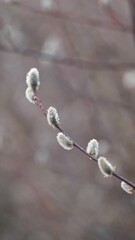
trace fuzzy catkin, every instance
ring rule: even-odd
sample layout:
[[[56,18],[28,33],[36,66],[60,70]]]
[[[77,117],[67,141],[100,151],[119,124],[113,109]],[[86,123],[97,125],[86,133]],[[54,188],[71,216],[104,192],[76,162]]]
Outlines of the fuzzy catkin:
[[[69,137],[65,135],[61,132],[60,131],[57,135],[57,140],[61,147],[62,147],[66,150],[71,150],[73,147],[73,142]]]
[[[115,167],[113,167],[111,163],[104,157],[99,157],[98,160],[98,165],[99,169],[104,176],[107,177],[112,176],[113,173],[115,169]]]
[[[125,182],[123,180],[121,183],[121,187],[126,193],[130,194],[134,193],[135,190]]]
[[[39,74],[38,70],[36,68],[32,68],[27,74],[26,79],[26,84],[29,85],[27,86],[32,88],[34,92],[38,90],[39,84],[40,86]]]
[[[47,120],[48,124],[54,128],[55,127],[59,125],[60,123],[59,115],[58,114],[57,110],[53,107],[52,106],[48,108],[47,113]]]
[[[25,95],[29,102],[33,103],[34,105],[35,101],[34,103],[34,98],[35,94],[32,88],[30,87],[29,86],[26,90]]]
[[[98,156],[99,148],[99,144],[96,139],[93,139],[89,141],[86,149],[86,152],[94,157],[97,157]]]

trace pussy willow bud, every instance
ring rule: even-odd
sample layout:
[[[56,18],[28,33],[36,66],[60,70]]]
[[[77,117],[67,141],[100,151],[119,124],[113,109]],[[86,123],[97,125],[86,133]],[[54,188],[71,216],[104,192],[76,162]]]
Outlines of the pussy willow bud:
[[[34,92],[32,88],[30,87],[29,86],[26,90],[25,95],[29,102],[34,103],[35,103],[34,100],[35,93]]]
[[[135,190],[133,188],[123,181],[121,183],[121,187],[126,193],[131,194],[135,192]]]
[[[86,152],[94,157],[97,157],[98,156],[99,148],[99,144],[96,139],[93,139],[89,141],[86,149]]]
[[[61,147],[62,147],[66,150],[71,150],[73,147],[73,141],[68,137],[61,132],[60,131],[57,135],[57,140]]]
[[[49,107],[47,111],[47,118],[48,124],[54,128],[55,127],[59,125],[60,124],[59,117],[57,110],[53,107]]]
[[[39,75],[39,74],[38,70],[36,68],[32,68],[27,74],[26,79],[26,84],[29,85],[27,86],[32,88],[35,93],[36,91],[36,89],[37,91],[40,84]]]
[[[115,167],[113,167],[111,163],[104,157],[99,157],[98,162],[99,169],[104,176],[107,177],[112,176],[113,173],[115,169]]]

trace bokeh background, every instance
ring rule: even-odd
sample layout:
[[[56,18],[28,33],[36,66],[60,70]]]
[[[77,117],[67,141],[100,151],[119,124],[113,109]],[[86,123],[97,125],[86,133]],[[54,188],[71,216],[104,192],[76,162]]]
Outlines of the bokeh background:
[[[108,240],[135,239],[135,195],[129,195],[122,191],[119,180],[113,178],[105,179],[98,170],[97,166],[81,153],[75,149],[71,151],[66,151],[59,146],[56,140],[57,131],[48,126],[44,117],[36,106],[28,102],[25,97],[26,82],[25,77],[30,68],[35,67],[39,69],[41,82],[39,94],[46,109],[50,106],[56,107],[60,115],[62,127],[81,145],[85,148],[90,139],[96,138],[100,144],[100,154],[108,158],[117,168],[117,172],[135,182],[135,48],[134,35],[132,29],[132,12],[128,0],[116,0],[110,1],[110,5],[103,4],[107,1],[85,0],[22,0],[18,1],[0,0],[0,240]]]

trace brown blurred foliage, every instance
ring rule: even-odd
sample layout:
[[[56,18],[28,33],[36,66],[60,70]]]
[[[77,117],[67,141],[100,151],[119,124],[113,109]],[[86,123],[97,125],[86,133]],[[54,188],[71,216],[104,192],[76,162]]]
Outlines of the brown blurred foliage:
[[[49,127],[38,109],[25,99],[25,77],[31,66],[39,69],[41,81],[40,96],[46,108],[52,105],[58,109],[63,127],[78,143],[85,147],[90,139],[95,138],[100,142],[100,153],[109,159],[117,168],[118,172],[135,182],[135,88],[133,67],[135,66],[135,47],[132,32],[130,26],[132,25],[130,9],[127,0],[112,0],[111,7],[114,12],[109,11],[94,0],[46,0],[42,1],[36,0],[0,1],[0,141],[0,240],[7,240],[94,240],[135,239],[135,195],[130,196],[123,192],[118,181],[114,179],[104,179],[94,164],[77,150],[67,152],[60,148],[56,140],[56,131]],[[113,68],[109,65],[122,65],[122,67]],[[122,26],[129,26],[128,31]],[[120,27],[119,21],[123,23]],[[97,21],[96,25],[92,20]]]

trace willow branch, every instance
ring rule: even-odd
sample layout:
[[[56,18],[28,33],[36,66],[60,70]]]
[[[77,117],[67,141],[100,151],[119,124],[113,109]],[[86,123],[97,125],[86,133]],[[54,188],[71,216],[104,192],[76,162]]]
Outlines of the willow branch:
[[[82,147],[74,140],[57,124],[56,123],[55,127],[66,136],[70,138],[72,140],[74,147],[75,147],[84,154],[88,157],[92,159],[95,163],[98,163],[98,159],[97,158],[92,156],[91,154],[87,153],[87,151]],[[135,191],[135,184],[130,181],[124,177],[120,175],[115,171],[112,175],[116,178],[121,181],[123,181],[133,188]],[[35,104],[39,107],[44,116],[47,117],[47,114],[45,109],[40,99],[36,96],[35,95],[34,100]]]

